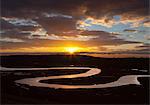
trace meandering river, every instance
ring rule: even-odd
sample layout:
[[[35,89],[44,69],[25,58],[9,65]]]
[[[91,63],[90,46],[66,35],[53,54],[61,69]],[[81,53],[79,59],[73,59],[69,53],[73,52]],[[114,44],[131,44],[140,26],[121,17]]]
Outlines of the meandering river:
[[[101,69],[96,68],[84,67],[59,67],[43,68],[7,68],[1,67],[2,70],[11,70],[9,71],[18,70],[52,70],[56,69],[58,70],[71,69],[78,70],[83,69],[88,70],[84,73],[75,74],[67,75],[53,76],[43,77],[27,78],[26,78],[14,81],[18,84],[25,84],[30,86],[43,87],[55,88],[68,89],[74,89],[85,88],[83,89],[88,88],[103,88],[116,87],[120,86],[133,84],[140,85],[140,82],[138,81],[138,77],[150,77],[150,75],[126,75],[121,77],[117,80],[112,82],[102,84],[88,85],[71,85],[55,84],[43,83],[40,81],[44,80],[55,79],[72,78],[87,77],[95,75],[101,73]]]

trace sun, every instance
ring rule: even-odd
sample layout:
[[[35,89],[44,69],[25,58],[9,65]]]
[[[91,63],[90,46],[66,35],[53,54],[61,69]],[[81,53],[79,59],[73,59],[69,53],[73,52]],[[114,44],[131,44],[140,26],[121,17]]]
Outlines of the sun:
[[[68,53],[72,54],[76,52],[79,51],[80,48],[78,47],[67,47],[65,48],[66,52],[70,52]]]

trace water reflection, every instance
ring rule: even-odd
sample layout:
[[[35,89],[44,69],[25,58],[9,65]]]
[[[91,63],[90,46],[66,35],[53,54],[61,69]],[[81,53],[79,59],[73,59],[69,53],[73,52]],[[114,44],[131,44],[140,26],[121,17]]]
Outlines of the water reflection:
[[[81,67],[55,67],[51,68],[16,68],[18,69],[14,68],[12,68],[10,69],[13,70],[52,70],[56,69],[60,70],[67,69],[73,69],[78,70],[83,69],[87,70],[87,72],[78,74],[66,75],[55,76],[41,77],[31,78],[27,78],[19,80],[14,81],[18,84],[25,84],[30,86],[43,87],[55,88],[70,89],[88,88],[103,88],[116,87],[126,85],[133,84],[140,85],[140,83],[137,78],[140,77],[150,77],[150,75],[128,75],[120,77],[119,79],[113,82],[101,84],[89,85],[71,85],[55,84],[42,83],[39,81],[43,80],[54,79],[73,78],[86,77],[94,75],[101,73],[101,70],[97,68]],[[6,69],[4,70],[9,70],[10,68],[4,68]]]

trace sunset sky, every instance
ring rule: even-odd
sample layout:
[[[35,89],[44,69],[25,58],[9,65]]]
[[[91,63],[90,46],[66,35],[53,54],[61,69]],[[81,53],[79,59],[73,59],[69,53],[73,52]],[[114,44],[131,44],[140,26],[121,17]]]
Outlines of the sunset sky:
[[[148,54],[150,47],[150,28],[150,20],[148,15],[149,9],[149,0],[1,0],[1,28],[0,32],[1,36],[0,40],[1,44],[0,45],[1,47],[0,52],[66,52],[68,48],[73,48],[80,52],[111,53],[123,53],[127,54],[131,53],[136,55],[137,54]]]

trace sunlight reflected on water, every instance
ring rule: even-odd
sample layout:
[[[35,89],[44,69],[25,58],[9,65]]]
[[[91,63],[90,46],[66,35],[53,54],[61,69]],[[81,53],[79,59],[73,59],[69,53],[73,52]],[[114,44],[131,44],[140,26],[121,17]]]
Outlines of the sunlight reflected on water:
[[[14,81],[19,84],[25,84],[30,86],[43,87],[55,88],[55,89],[59,88],[66,89],[70,89],[87,88],[101,88],[116,87],[126,85],[133,84],[140,85],[140,82],[136,79],[139,77],[150,77],[150,75],[128,75],[120,77],[118,80],[113,82],[101,84],[89,85],[71,85],[55,84],[42,83],[39,81],[44,80],[55,79],[72,78],[87,77],[95,75],[101,73],[101,70],[97,68],[81,67],[56,67],[52,68],[47,68],[49,70],[56,69],[60,69],[58,70],[65,69],[73,69],[78,70],[83,69],[87,70],[87,72],[78,74],[67,75],[53,76],[43,77],[27,78],[19,80]],[[37,70],[41,70],[42,68],[38,68]],[[33,68],[28,68],[29,69],[33,70]],[[22,68],[22,69],[26,69],[26,68]],[[47,69],[45,68],[43,68],[43,69]]]

